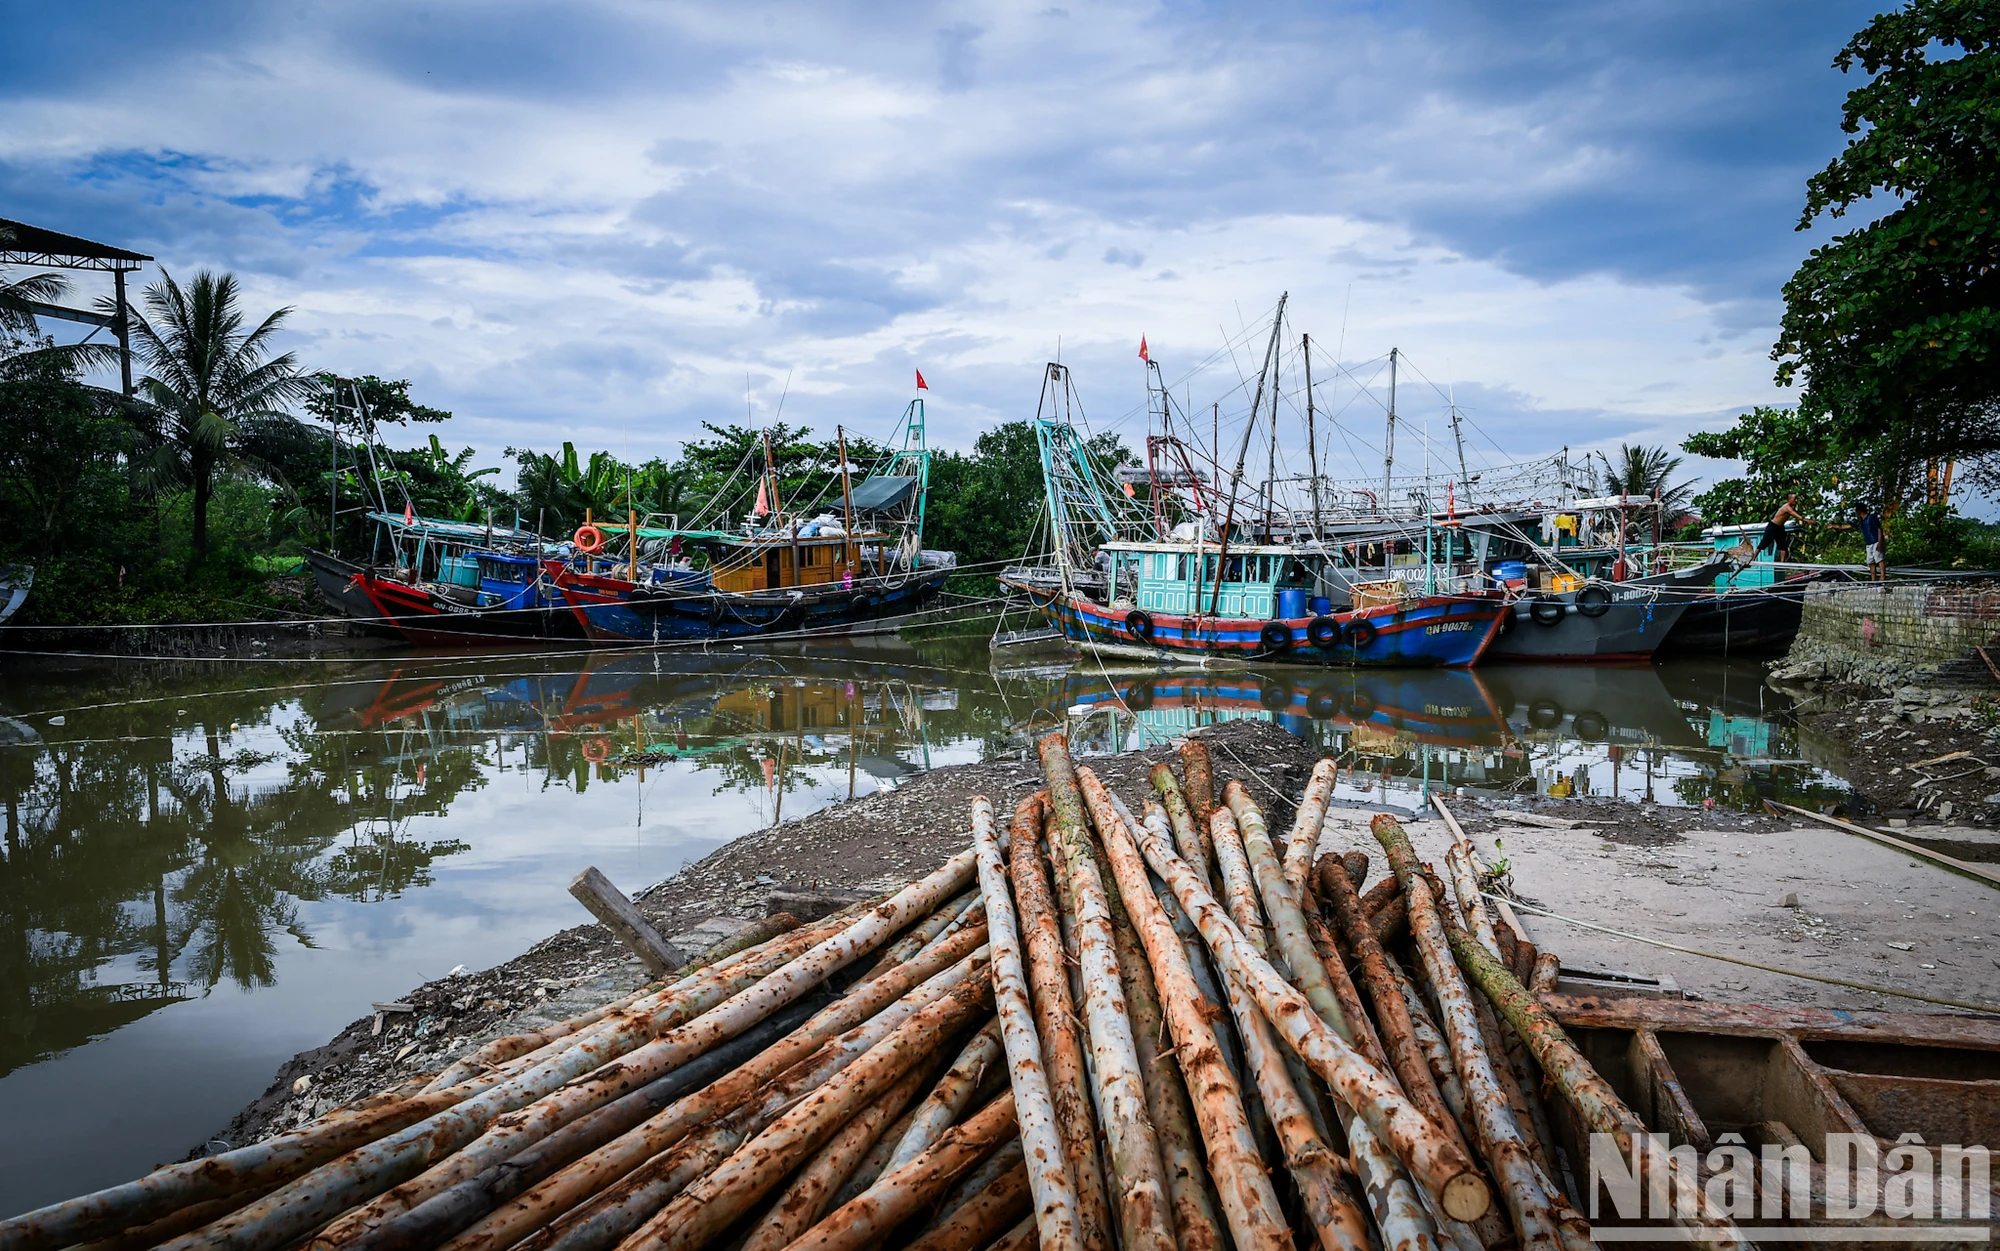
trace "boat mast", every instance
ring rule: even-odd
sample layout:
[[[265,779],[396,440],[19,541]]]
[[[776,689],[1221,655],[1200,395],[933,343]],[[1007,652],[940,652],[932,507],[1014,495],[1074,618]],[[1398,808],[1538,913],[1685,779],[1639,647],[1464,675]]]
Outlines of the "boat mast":
[[[854,547],[850,474],[844,439],[844,427],[837,426],[838,447],[843,495],[843,562],[844,568],[851,571],[854,563]]]
[[[1223,575],[1226,570],[1226,555],[1243,471],[1257,415],[1261,408],[1264,389],[1272,367],[1282,325],[1284,309],[1288,298],[1288,293],[1282,293],[1274,317],[1272,333],[1243,437],[1231,479],[1231,490],[1220,539],[1216,580],[1211,595],[1209,615],[1216,614]]]
[[[1310,482],[1313,516],[1313,534],[1316,539],[1319,535],[1322,523],[1319,467],[1317,457],[1315,406],[1310,358],[1310,335],[1302,335],[1302,351],[1304,363],[1307,430]]]
[[[1465,487],[1468,496],[1467,503],[1469,508],[1471,502],[1470,481],[1466,466],[1462,430],[1462,417],[1453,403],[1450,418],[1457,449],[1457,455],[1460,474],[1459,484]]]
[[[1386,515],[1389,509],[1395,437],[1397,420],[1396,401],[1397,373],[1399,350],[1393,346],[1389,355],[1390,377],[1386,435],[1384,449],[1384,474],[1381,510]]]

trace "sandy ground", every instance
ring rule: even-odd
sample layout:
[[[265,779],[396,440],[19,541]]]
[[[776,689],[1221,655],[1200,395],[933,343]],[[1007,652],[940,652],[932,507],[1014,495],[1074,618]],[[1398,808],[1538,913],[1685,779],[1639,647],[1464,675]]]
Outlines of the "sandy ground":
[[[1488,864],[1506,863],[1522,901],[1578,921],[1758,963],[2000,1008],[2000,891],[1861,838],[1805,822],[1721,811],[1569,801],[1519,805],[1469,798],[1446,801]],[[1917,1000],[1795,978],[1671,951],[1522,910],[1516,913],[1538,947],[1556,952],[1566,967],[1670,977],[1686,992],[1704,999],[1909,1011],[1951,1011]],[[1322,850],[1379,850],[1361,812],[1335,812],[1323,834]],[[1420,854],[1441,867],[1450,836],[1441,819],[1407,825]],[[1580,823],[1575,829],[1557,829],[1510,820],[1519,811]]]

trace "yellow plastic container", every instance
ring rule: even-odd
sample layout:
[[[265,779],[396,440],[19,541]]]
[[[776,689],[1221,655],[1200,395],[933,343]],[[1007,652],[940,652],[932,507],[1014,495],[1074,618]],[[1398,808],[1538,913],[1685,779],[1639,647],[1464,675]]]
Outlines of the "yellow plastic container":
[[[1575,574],[1558,572],[1551,575],[1549,582],[1549,589],[1553,592],[1558,594],[1570,592],[1578,589],[1582,584],[1582,579]]]

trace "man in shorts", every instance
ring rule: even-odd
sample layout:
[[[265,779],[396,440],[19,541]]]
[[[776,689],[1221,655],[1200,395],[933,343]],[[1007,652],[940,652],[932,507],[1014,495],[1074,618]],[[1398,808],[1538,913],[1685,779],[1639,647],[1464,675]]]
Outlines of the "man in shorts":
[[[1880,582],[1886,581],[1885,544],[1885,533],[1882,517],[1865,501],[1857,501],[1856,508],[1858,516],[1857,527],[1866,547],[1866,561],[1871,579]]]
[[[1794,494],[1788,496],[1786,501],[1775,513],[1764,529],[1756,549],[1758,555],[1767,550],[1773,551],[1773,559],[1778,563],[1786,563],[1789,545],[1786,524],[1788,520],[1798,521],[1802,526],[1806,520],[1796,507],[1797,498]]]

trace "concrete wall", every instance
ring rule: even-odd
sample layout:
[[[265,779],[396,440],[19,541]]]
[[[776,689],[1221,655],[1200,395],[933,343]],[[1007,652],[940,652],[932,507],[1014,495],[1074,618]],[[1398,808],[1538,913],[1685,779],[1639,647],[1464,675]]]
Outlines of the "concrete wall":
[[[2000,584],[1974,584],[1881,586],[1866,584],[1807,592],[1798,644],[1821,649],[1850,651],[1858,656],[1894,660],[1911,665],[1932,664],[1958,657],[1972,647],[1988,645],[2000,631]]]

